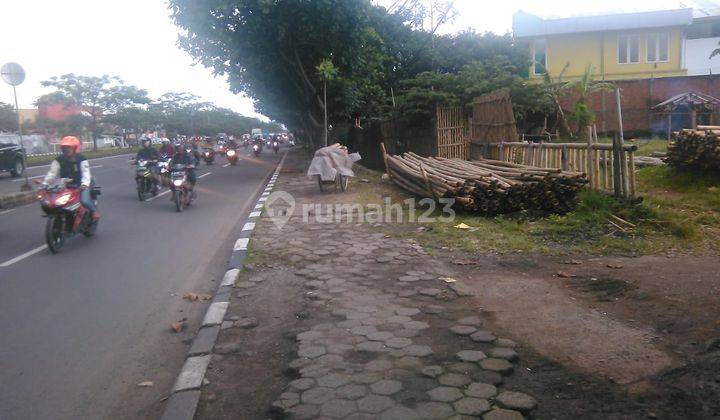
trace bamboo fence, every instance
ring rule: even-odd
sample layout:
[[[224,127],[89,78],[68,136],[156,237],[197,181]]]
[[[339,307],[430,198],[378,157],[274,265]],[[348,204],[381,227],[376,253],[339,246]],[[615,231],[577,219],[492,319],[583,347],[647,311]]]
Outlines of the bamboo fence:
[[[636,193],[635,167],[634,156],[637,146],[633,145],[623,145],[620,151],[614,152],[612,144],[594,143],[544,143],[501,142],[487,144],[486,158],[543,168],[558,168],[564,171],[581,172],[587,174],[590,188],[611,193],[623,197],[634,197]],[[619,190],[615,189],[618,184]]]
[[[469,143],[468,138],[469,137],[467,121],[463,107],[436,107],[437,154],[439,157],[464,159],[468,158]]]

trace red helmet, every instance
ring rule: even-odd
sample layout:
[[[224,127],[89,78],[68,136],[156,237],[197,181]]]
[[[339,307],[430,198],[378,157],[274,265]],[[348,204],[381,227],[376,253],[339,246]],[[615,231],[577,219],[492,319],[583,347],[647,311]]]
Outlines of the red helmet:
[[[66,136],[61,139],[59,143],[60,147],[69,146],[74,148],[74,153],[78,153],[80,152],[81,144],[78,138],[73,136]]]

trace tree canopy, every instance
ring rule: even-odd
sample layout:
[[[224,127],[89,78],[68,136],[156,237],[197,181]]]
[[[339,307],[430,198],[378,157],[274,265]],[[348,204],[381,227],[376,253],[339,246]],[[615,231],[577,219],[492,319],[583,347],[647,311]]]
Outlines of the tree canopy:
[[[104,115],[112,114],[121,109],[140,104],[146,104],[150,101],[145,90],[132,86],[125,85],[122,79],[116,76],[103,75],[99,77],[93,76],[83,76],[70,73],[58,77],[56,76],[42,82],[43,86],[57,89],[43,99],[57,101],[82,107],[90,116],[92,120],[91,130],[93,139],[94,147],[96,147],[96,139],[100,132],[98,123]]]
[[[323,73],[317,71],[322,62],[331,62],[336,75],[327,80],[330,121],[372,120],[400,114],[419,117],[432,111],[436,103],[465,103],[474,95],[485,93],[497,87],[510,87],[520,115],[546,111],[548,100],[522,81],[529,67],[528,46],[515,43],[509,35],[480,34],[470,31],[440,36],[434,34],[435,28],[423,30],[420,24],[428,13],[418,1],[405,2],[392,12],[367,0],[169,0],[170,8],[176,24],[184,31],[179,44],[199,62],[227,78],[234,92],[244,92],[255,100],[258,111],[295,129],[299,128],[318,140],[322,131],[323,103],[322,99]],[[451,13],[451,3],[440,5],[441,20]],[[393,109],[393,93],[398,107]]]
[[[34,126],[41,129],[53,129],[59,132],[71,134],[88,133],[94,140],[105,130],[110,128],[109,124],[134,132],[153,131],[164,129],[170,136],[181,135],[214,135],[221,132],[241,134],[257,127],[271,129],[276,132],[282,127],[276,123],[265,123],[255,118],[246,117],[229,109],[219,108],[209,102],[201,101],[198,96],[187,92],[168,92],[154,100],[149,98],[146,91],[137,87],[125,85],[119,77],[104,75],[99,77],[67,74],[47,80],[41,83],[56,90],[40,97],[37,102],[56,103],[79,106],[84,112],[59,122],[40,117]],[[4,111],[0,106],[0,121]]]

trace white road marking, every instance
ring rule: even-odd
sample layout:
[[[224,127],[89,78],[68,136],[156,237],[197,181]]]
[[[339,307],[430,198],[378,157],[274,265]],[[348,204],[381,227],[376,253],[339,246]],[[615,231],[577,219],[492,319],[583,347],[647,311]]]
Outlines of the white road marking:
[[[202,326],[209,326],[221,324],[224,318],[226,312],[230,302],[213,302],[209,307],[202,322]]]
[[[269,193],[267,190],[263,192],[262,197],[266,197],[270,195],[270,191]]]
[[[146,201],[152,201],[158,198],[171,192],[171,190],[165,190],[157,195],[147,199]]]
[[[247,250],[249,242],[249,238],[239,238],[236,242],[233,248],[234,251],[245,250]]]
[[[3,210],[5,211],[0,211],[0,215],[7,214],[15,210],[15,208],[11,208],[13,209]]]
[[[227,164],[222,165],[222,167],[226,167],[230,166],[230,163],[225,163]]]
[[[255,223],[253,222],[248,222],[243,226],[242,231],[249,231],[254,230],[255,226]]]
[[[261,213],[260,211],[254,211],[249,214],[249,217],[252,218],[260,217]]]
[[[261,197],[258,201],[258,203],[264,203],[267,199],[267,197]]]
[[[208,172],[206,173],[199,176],[198,175],[198,179],[201,178],[202,178],[211,174],[212,174],[212,172]]]
[[[259,203],[255,205],[254,210],[261,210],[263,207],[263,205]]]
[[[47,248],[47,245],[43,245],[39,247],[20,255],[5,262],[1,264],[0,263],[0,267],[7,267],[13,264],[33,255],[42,251]]]
[[[235,268],[227,271],[224,276],[222,281],[221,286],[234,286],[235,283],[239,274],[239,269]]]
[[[137,154],[135,153],[127,153],[125,154],[121,154],[103,157],[89,159],[87,160],[91,162],[100,160],[116,158],[130,156],[134,156]],[[49,167],[50,163],[45,165],[29,166],[28,169],[34,168],[38,168]]]
[[[188,357],[185,362],[181,371],[177,378],[173,388],[173,392],[177,392],[185,390],[195,389],[199,389],[202,385],[203,380],[212,356],[213,355],[206,355],[204,356]]]

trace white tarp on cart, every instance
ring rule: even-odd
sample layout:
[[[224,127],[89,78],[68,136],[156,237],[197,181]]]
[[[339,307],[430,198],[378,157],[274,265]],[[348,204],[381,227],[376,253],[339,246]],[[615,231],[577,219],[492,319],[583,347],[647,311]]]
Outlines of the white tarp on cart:
[[[322,181],[331,181],[335,180],[337,173],[354,178],[354,173],[352,170],[353,163],[361,159],[360,153],[348,153],[346,148],[338,144],[335,144],[330,146],[322,148],[316,151],[307,173],[308,177],[312,177],[316,175],[320,175]]]

